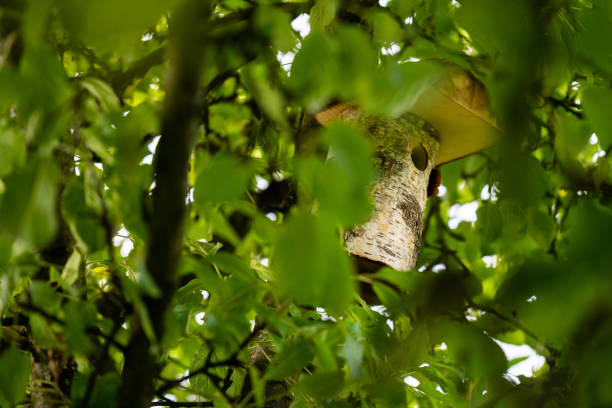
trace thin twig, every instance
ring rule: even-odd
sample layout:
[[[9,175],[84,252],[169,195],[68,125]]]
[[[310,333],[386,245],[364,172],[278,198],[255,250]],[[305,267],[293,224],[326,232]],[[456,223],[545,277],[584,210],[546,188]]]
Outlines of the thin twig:
[[[558,353],[555,348],[541,340],[536,334],[519,322],[507,317],[500,312],[490,307],[478,304],[471,299],[466,298],[467,303],[471,307],[491,314],[522,331],[546,349],[552,355],[557,355]]]
[[[215,362],[209,361],[212,355],[212,351],[207,358],[207,360],[203,366],[181,377],[174,379],[165,381],[165,384],[160,387],[155,391],[157,395],[163,394],[167,391],[177,386],[182,382],[201,374],[204,374],[210,377],[215,375],[209,372],[211,368],[223,366],[238,367],[243,367],[238,358],[239,353],[247,346],[264,327],[263,323],[262,325],[256,325],[252,332],[242,341],[236,350],[228,358]]]
[[[175,408],[186,407],[184,408],[191,407],[210,407],[214,406],[214,402],[210,401],[174,401],[167,399],[158,399],[160,400],[153,401],[150,406],[153,407],[165,407],[163,406]]]
[[[55,323],[65,326],[66,324],[63,320],[30,303],[19,303],[18,306],[26,310],[36,313],[40,315],[46,319]],[[99,327],[95,326],[88,326],[84,329],[86,333],[100,337],[106,340],[118,349],[125,352],[126,347],[120,343],[111,336],[104,333]]]

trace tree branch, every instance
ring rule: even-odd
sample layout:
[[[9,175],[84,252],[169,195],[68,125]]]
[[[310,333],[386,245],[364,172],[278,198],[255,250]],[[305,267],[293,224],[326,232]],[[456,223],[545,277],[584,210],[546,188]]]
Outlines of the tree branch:
[[[88,326],[84,329],[86,333],[92,335],[97,336],[105,340],[110,344],[114,346],[119,350],[123,351],[127,348],[113,338],[115,336],[106,334],[97,326]],[[66,324],[63,320],[30,303],[18,303],[19,307],[34,313],[38,314],[48,320],[63,326]]]
[[[153,67],[163,63],[166,51],[164,46],[161,46],[149,54],[134,62],[129,68],[112,78],[111,83],[114,90],[117,95],[122,95],[125,89],[136,79],[142,77]]]
[[[177,386],[182,382],[201,374],[204,374],[210,377],[209,369],[211,368],[223,366],[228,366],[243,367],[237,359],[241,350],[245,348],[257,335],[264,327],[264,325],[257,325],[253,330],[240,344],[237,348],[228,358],[215,362],[211,362],[210,359],[213,353],[209,353],[208,359],[203,366],[181,377],[166,381],[164,385],[157,389],[156,394],[159,395]]]
[[[169,407],[173,408],[186,407],[184,408],[191,407],[211,407],[215,404],[211,401],[205,401],[201,402],[195,401],[174,401],[166,399],[162,399],[155,401],[149,406],[154,407]]]
[[[176,12],[171,34],[167,47],[170,64],[168,68],[166,80],[166,96],[161,117],[162,136],[159,142],[155,167],[155,179],[156,187],[153,193],[153,213],[150,225],[146,259],[147,270],[161,292],[159,298],[145,297],[144,301],[157,340],[163,338],[166,315],[177,287],[177,274],[182,245],[189,160],[194,140],[200,124],[199,117],[198,91],[203,67],[211,9],[210,1],[187,0]],[[155,392],[153,381],[157,376],[157,352],[138,321],[133,321],[133,335],[127,349],[118,397],[117,406],[124,408],[144,408],[150,406]]]

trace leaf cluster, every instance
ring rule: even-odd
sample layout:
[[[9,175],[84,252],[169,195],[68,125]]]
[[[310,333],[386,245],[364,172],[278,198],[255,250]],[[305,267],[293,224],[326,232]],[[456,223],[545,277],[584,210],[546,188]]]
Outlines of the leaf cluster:
[[[612,6],[608,0],[501,0],[279,1],[263,0],[161,1],[0,0],[0,406],[121,407],[121,390],[136,377],[150,378],[146,389],[131,389],[142,406],[213,407],[599,407],[612,405],[612,300],[612,259],[607,236],[612,229],[612,178],[608,156],[612,148]],[[397,117],[409,110],[423,85],[433,79],[432,61],[456,64],[470,71],[484,83],[504,138],[498,147],[443,166],[441,194],[428,200],[419,263],[412,271],[376,267],[365,272],[342,248],[343,233],[368,219],[373,207],[367,193],[377,177],[370,139],[346,122],[322,129],[311,116],[334,101],[353,102],[366,112]],[[168,96],[181,98],[181,81],[172,81],[177,55],[203,59],[198,86],[181,106],[198,107],[184,114],[193,122],[187,168],[177,170],[185,177],[184,216],[179,216],[178,262],[171,277],[152,273],[151,243],[156,223],[177,215],[156,213],[160,176],[178,153],[167,129]],[[509,345],[527,346],[543,360],[530,376],[511,374],[521,360],[506,354]],[[125,369],[139,332],[144,340],[142,351],[153,363],[136,374]],[[206,18],[182,28],[179,10],[186,15],[206,3]]]

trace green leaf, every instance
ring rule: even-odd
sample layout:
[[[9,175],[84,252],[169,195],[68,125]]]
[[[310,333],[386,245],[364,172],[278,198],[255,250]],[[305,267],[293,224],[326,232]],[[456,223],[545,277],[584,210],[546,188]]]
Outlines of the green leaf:
[[[30,372],[30,363],[28,355],[19,349],[14,345],[10,345],[0,356],[0,394],[12,405],[19,401],[25,396],[26,388],[28,384]]]
[[[309,20],[312,30],[320,29],[326,27],[334,20],[338,5],[336,0],[317,0],[313,6],[310,11],[310,20]]]
[[[346,227],[366,221],[371,215],[372,207],[368,193],[370,187],[376,175],[369,143],[362,133],[347,124],[336,123],[325,129],[321,137],[329,150],[331,159],[327,164],[313,158],[298,162],[298,176],[306,188],[312,192],[320,205],[320,211],[337,219],[339,223]]]
[[[212,395],[216,389],[210,378],[205,373],[190,377],[189,382],[196,392],[205,395]],[[197,351],[192,360],[189,368],[189,372],[192,373],[200,369],[204,366],[208,358],[209,353],[213,353],[212,361],[218,360],[218,356],[215,356],[213,351],[205,344],[203,344],[198,351]],[[226,369],[222,367],[214,367],[210,369],[210,373],[219,376],[223,376]]]
[[[153,1],[136,0],[128,2],[118,0],[99,1],[99,0],[84,2],[76,0],[62,0],[58,5],[65,24],[71,33],[83,42],[93,45],[103,52],[121,51],[126,49],[139,40],[142,32],[148,28],[154,26],[162,16],[163,12],[169,9],[176,1],[151,0]]]
[[[590,122],[598,138],[599,142],[604,149],[608,149],[612,144],[612,121],[610,120],[609,107],[612,106],[612,89],[608,88],[593,87],[589,87],[583,90],[582,102],[584,106],[584,110],[587,118]]]
[[[199,205],[206,203],[217,203],[229,201],[236,199],[243,195],[254,173],[254,167],[251,163],[242,161],[235,156],[225,155],[218,155],[211,158],[205,163],[201,172],[197,177],[196,182],[194,196],[195,203]]]
[[[94,408],[106,408],[110,406],[114,406],[116,402],[117,393],[119,385],[119,377],[117,373],[113,372],[107,372],[95,379],[95,384],[90,403],[89,402],[89,407]]]
[[[541,248],[548,249],[555,232],[555,225],[552,216],[542,211],[531,209],[528,214],[527,232]]]
[[[249,368],[249,374],[253,390],[253,394],[255,399],[256,407],[264,407],[265,387],[265,381],[260,375],[258,371],[252,364]]]
[[[92,253],[104,247],[106,243],[106,232],[100,223],[101,215],[99,206],[93,206],[88,203],[87,196],[96,193],[86,188],[84,177],[73,177],[63,191],[61,202],[62,215],[68,224],[74,236],[88,252]]]
[[[299,51],[296,55],[292,67],[289,86],[297,92],[310,110],[319,109],[328,98],[337,95],[345,99],[354,99],[365,94],[370,88],[370,78],[376,75],[377,55],[365,33],[352,27],[338,26],[333,36],[324,35],[321,31],[315,31],[305,38]]]
[[[376,175],[376,171],[372,162],[372,148],[369,141],[362,132],[345,123],[334,123],[326,128],[321,135],[321,139],[329,148],[331,152],[331,162],[335,164],[348,175],[354,178],[353,183],[362,188],[367,188],[374,179]]]
[[[535,23],[529,1],[525,0],[516,1],[511,4],[502,0],[467,0],[462,3],[456,14],[458,23],[468,31],[473,42],[480,49],[491,55],[498,54],[505,64],[504,69],[512,70],[524,63],[527,56],[520,53],[525,50],[530,48],[530,42],[535,34]],[[515,23],[521,20],[521,24]]]
[[[75,283],[79,277],[81,271],[82,263],[82,257],[79,251],[75,250],[71,255],[66,263],[62,272],[62,278],[66,284],[71,285]]]
[[[468,376],[474,380],[490,380],[500,375],[506,370],[507,362],[505,355],[501,349],[492,339],[482,332],[468,324],[464,324],[447,321],[443,321],[430,328],[431,341],[435,344],[446,343],[451,360],[457,363],[465,369]]]
[[[255,23],[260,31],[266,34],[270,39],[273,46],[281,52],[287,52],[293,50],[296,44],[297,39],[291,27],[291,15],[280,10],[274,7],[260,7],[256,9],[255,19]]]
[[[223,135],[240,134],[248,123],[251,116],[251,112],[249,108],[243,104],[227,103],[218,103],[209,107],[210,125],[210,129]]]
[[[377,11],[372,13],[368,16],[373,26],[374,39],[386,45],[393,43],[401,42],[404,37],[404,35],[398,23],[389,13],[381,11]]]
[[[508,361],[508,368],[510,368],[519,363],[528,359],[530,357],[528,356],[522,356],[524,357],[520,357],[514,358]]]
[[[88,352],[92,349],[93,345],[86,328],[96,326],[97,309],[92,303],[79,301],[71,301],[63,307],[66,325],[65,332],[65,340],[69,348],[74,351]]]
[[[576,35],[576,53],[580,54],[582,58],[598,67],[609,70],[612,66],[612,45],[606,40],[612,36],[612,7],[609,1],[605,0],[593,0],[590,7],[584,4],[580,9],[581,13],[578,14],[580,19],[577,25],[578,31]]]
[[[57,192],[59,179],[59,172],[56,164],[46,160],[33,160],[17,172],[6,178],[6,192],[0,198],[0,212],[2,216],[0,220],[0,231],[8,234],[16,238],[20,238],[32,246],[40,246],[46,244],[54,237],[57,227],[57,222],[55,202],[58,198]]]
[[[541,163],[532,156],[520,155],[512,158],[512,161],[507,161],[502,164],[502,168],[500,184],[501,193],[508,199],[525,206],[535,203],[546,193],[547,183],[546,175]]]
[[[349,305],[352,299],[354,285],[352,274],[352,266],[346,254],[340,244],[333,226],[321,218],[307,214],[300,214],[291,218],[283,228],[278,237],[272,268],[276,271],[277,287],[280,293],[289,296],[299,303],[314,305],[325,308],[329,314],[336,315],[341,314]]]
[[[49,322],[43,317],[37,314],[31,314],[29,317],[29,322],[32,332],[32,333],[37,345],[44,348],[52,348],[60,350],[62,349],[62,345],[59,342],[56,334],[52,328]]]
[[[383,380],[371,385],[366,388],[369,394],[373,397],[377,404],[384,408],[391,408],[395,407],[406,406],[406,393],[404,384],[396,380],[384,379]]]
[[[252,64],[245,71],[245,76],[256,100],[261,108],[266,114],[270,118],[281,126],[286,129],[290,127],[286,118],[286,101],[282,94],[281,90],[273,86],[269,78],[268,70],[265,66]]]
[[[32,303],[39,308],[53,315],[58,314],[61,300],[61,296],[46,283],[41,281],[33,281],[30,285],[30,294]]]
[[[43,45],[35,47],[30,47],[22,58],[19,69],[18,85],[23,88],[27,88],[28,92],[19,91],[18,96],[18,103],[21,113],[26,116],[33,114],[37,114],[40,112],[57,112],[62,107],[66,105],[69,101],[72,91],[68,84],[67,78],[60,61],[49,47]],[[42,72],[46,72],[44,76],[39,75]],[[63,119],[63,116],[59,116],[58,119]]]
[[[364,339],[358,323],[354,323],[349,329],[346,339],[342,347],[342,351],[341,352],[347,363],[349,370],[351,380],[355,380],[362,375],[362,361],[364,353],[364,347],[363,343]]]
[[[42,0],[33,3],[29,3],[24,17],[24,34],[25,42],[30,46],[40,46],[44,39],[45,32],[44,28],[48,23],[48,19],[52,8],[53,2],[49,0]]]
[[[398,15],[403,19],[413,16],[415,9],[419,7],[423,2],[423,0],[393,0],[388,4],[388,8]]]
[[[85,89],[100,102],[106,111],[114,111],[120,108],[120,101],[110,85],[100,79],[93,77],[86,77],[79,80],[79,85]]]
[[[111,172],[119,180],[111,180],[126,190],[119,189],[122,197],[131,198],[131,195],[137,194],[140,201],[141,188],[148,190],[151,182],[150,175],[146,177],[142,174],[143,166],[138,165],[146,153],[142,145],[145,135],[160,135],[159,118],[152,104],[141,104],[131,109],[127,114],[114,113],[111,117],[112,121],[104,124],[112,129],[116,127],[116,131],[105,134],[105,141],[109,147],[115,149],[114,157],[115,161]],[[135,207],[131,207],[131,214],[134,214]],[[125,183],[126,179],[132,180],[132,183]],[[142,185],[146,180],[148,184]],[[160,139],[159,143],[165,143]]]
[[[312,359],[314,355],[308,340],[301,336],[295,338],[284,342],[266,371],[265,378],[269,380],[280,380],[291,376],[306,366]]]
[[[24,133],[15,128],[0,121],[0,177],[3,177],[9,174],[14,170],[22,166],[26,158],[26,142]],[[2,192],[0,188],[0,194]]]
[[[340,392],[344,382],[344,373],[340,371],[338,372],[329,372],[317,373],[307,376],[301,378],[299,382],[295,384],[291,389],[295,392],[304,393],[316,399],[322,400],[325,399],[332,398]]]
[[[321,32],[313,32],[306,37],[302,42],[300,49],[296,54],[291,69],[291,75],[289,81],[290,87],[306,101],[306,106],[312,110],[318,109],[336,92],[336,78],[338,69],[337,65],[338,63],[335,54],[336,43]]]

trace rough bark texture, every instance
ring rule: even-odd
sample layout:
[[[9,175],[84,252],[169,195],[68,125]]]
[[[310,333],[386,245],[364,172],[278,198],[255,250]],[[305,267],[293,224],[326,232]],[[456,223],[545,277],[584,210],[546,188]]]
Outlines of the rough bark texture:
[[[398,118],[383,118],[361,114],[355,109],[343,117],[355,122],[374,143],[376,163],[380,171],[380,178],[371,189],[374,205],[374,213],[370,220],[348,232],[345,237],[345,244],[348,251],[354,255],[383,263],[399,270],[408,270],[414,267],[418,258],[429,175],[434,166],[439,148],[438,136],[436,130],[422,118],[410,113],[405,114]],[[426,152],[426,164],[417,167],[413,161],[412,154],[420,145]]]
[[[74,374],[76,370],[76,364],[72,358],[64,356],[61,352],[54,350],[48,350],[42,349],[36,346],[32,346],[30,353],[30,365],[31,369],[30,382],[30,396],[32,408],[50,408],[61,407],[69,405],[70,388]]]
[[[265,389],[264,393],[265,397],[263,408],[289,408],[293,400],[293,395],[289,393],[290,384],[283,380],[268,380],[265,385]],[[262,373],[266,372],[270,359],[275,353],[270,340],[265,332],[261,332],[257,337],[257,342],[250,348],[250,365],[254,366]]]

